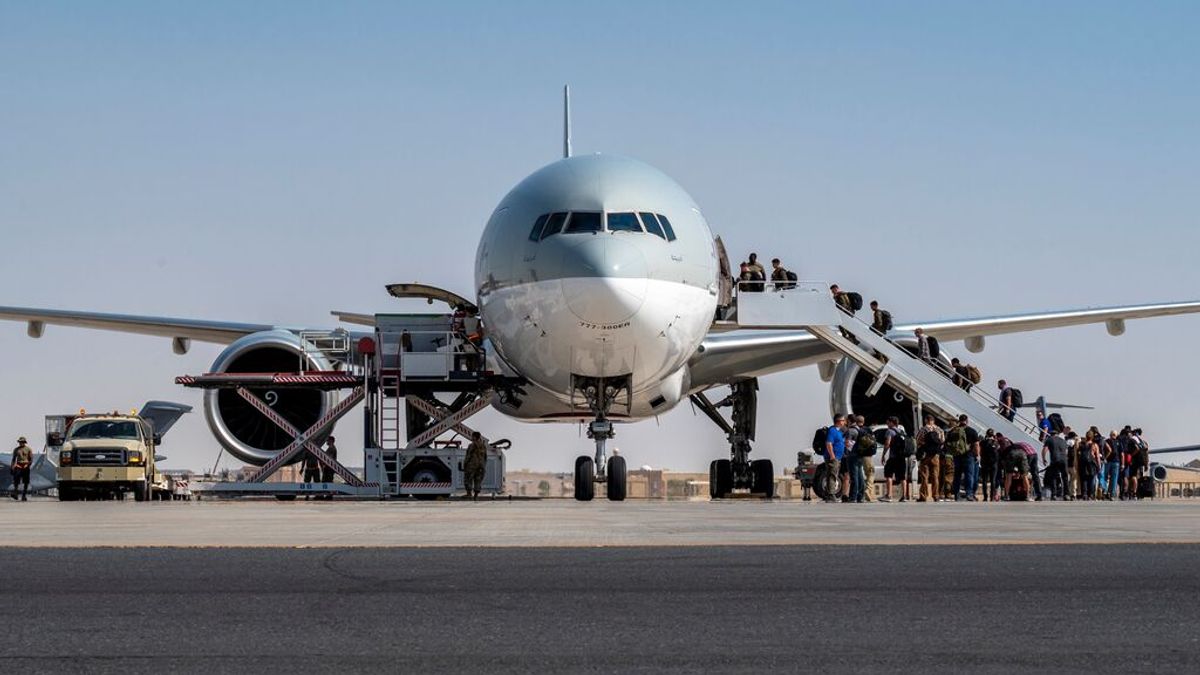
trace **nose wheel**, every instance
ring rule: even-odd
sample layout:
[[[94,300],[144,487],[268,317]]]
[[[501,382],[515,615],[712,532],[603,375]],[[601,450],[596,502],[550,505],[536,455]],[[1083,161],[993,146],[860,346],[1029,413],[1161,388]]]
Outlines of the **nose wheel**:
[[[595,457],[581,456],[576,458],[574,475],[575,497],[576,501],[590,501],[594,499],[596,483],[605,484],[605,495],[609,501],[624,501],[627,495],[627,467],[625,458],[619,455],[608,457],[606,453],[606,441],[614,436],[611,422],[601,417],[591,423],[588,429],[588,436],[595,441]]]

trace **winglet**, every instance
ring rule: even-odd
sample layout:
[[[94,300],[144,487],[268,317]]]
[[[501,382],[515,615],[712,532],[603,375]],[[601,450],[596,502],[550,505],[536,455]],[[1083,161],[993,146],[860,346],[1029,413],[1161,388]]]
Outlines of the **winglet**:
[[[570,94],[569,85],[564,85],[563,93],[564,115],[563,144],[563,158],[569,158],[572,156],[570,105]]]

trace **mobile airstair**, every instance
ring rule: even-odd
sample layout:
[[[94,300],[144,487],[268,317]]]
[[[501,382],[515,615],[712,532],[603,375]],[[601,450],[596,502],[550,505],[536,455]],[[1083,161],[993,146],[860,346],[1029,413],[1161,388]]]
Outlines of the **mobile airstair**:
[[[861,369],[875,378],[866,395],[875,396],[886,383],[916,403],[918,417],[923,409],[947,420],[966,413],[976,429],[992,428],[1012,440],[1039,445],[1037,424],[1018,415],[1011,421],[1000,413],[1001,403],[975,386],[964,388],[954,382],[952,370],[936,361],[927,362],[917,357],[885,335],[876,332],[871,325],[842,310],[832,299],[826,282],[794,282],[780,285],[766,284],[762,291],[737,293],[737,327],[747,329],[804,330],[859,365]]]

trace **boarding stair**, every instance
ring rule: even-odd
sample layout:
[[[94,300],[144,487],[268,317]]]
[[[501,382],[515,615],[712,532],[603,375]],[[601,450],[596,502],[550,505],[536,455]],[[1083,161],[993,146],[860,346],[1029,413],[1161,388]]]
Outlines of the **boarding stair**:
[[[835,303],[828,290],[828,284],[817,282],[792,282],[785,284],[767,284],[763,291],[737,293],[737,322],[740,329],[805,330],[822,342],[856,363],[875,379],[866,394],[875,396],[885,383],[941,418],[950,419],[966,413],[972,426],[980,430],[991,428],[1012,440],[1028,442],[1037,447],[1039,433],[1037,424],[1018,415],[1011,421],[1000,413],[1001,403],[975,386],[965,390],[953,381],[952,376],[941,364],[922,360]]]

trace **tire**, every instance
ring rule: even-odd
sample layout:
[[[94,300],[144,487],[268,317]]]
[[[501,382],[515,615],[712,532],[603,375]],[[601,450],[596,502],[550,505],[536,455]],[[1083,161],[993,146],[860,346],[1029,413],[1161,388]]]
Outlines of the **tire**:
[[[827,464],[823,463],[818,465],[814,472],[813,483],[813,490],[817,497],[823,500],[829,496],[825,489],[826,481],[825,477],[828,472]],[[840,483],[836,486],[840,489]],[[831,496],[836,496],[836,494]]]
[[[149,486],[146,481],[141,481],[134,484],[133,492],[135,501],[140,502],[146,502],[149,498]]]
[[[620,456],[613,456],[608,460],[606,490],[608,501],[625,501],[627,494],[627,478],[626,461],[624,457]]]
[[[274,496],[276,500],[284,502],[290,502],[296,500],[296,495],[292,494],[276,494]]]
[[[75,489],[67,487],[65,488],[60,487],[58,493],[58,499],[63,502],[72,501],[78,501],[79,496]]]
[[[767,459],[760,459],[751,462],[752,487],[751,492],[762,496],[765,498],[770,499],[775,496],[774,487],[775,489],[774,481],[773,464],[771,460]]]
[[[595,493],[595,466],[592,457],[581,456],[576,459],[574,475],[575,491],[575,499],[578,501],[590,501],[594,499]]]
[[[732,464],[730,459],[721,459],[713,461],[710,465],[710,497],[713,499],[720,499],[728,496],[732,493],[733,483]]]

